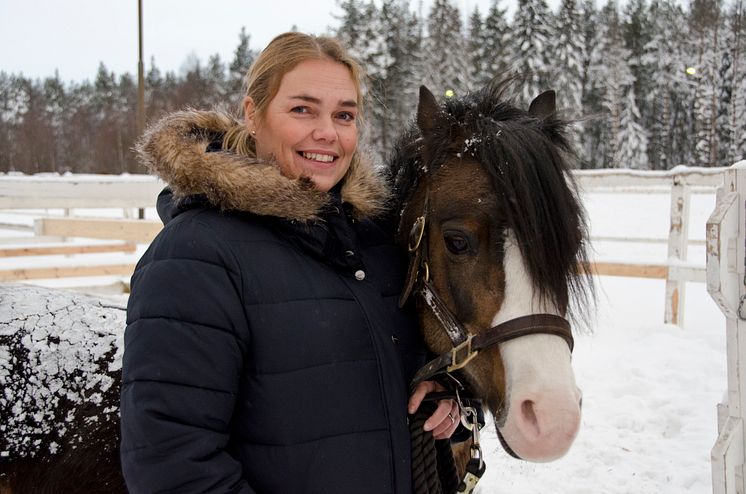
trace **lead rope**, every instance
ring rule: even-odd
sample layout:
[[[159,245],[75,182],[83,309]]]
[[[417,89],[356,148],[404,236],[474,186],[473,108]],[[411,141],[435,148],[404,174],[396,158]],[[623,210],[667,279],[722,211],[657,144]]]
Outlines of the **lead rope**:
[[[424,423],[438,407],[434,400],[426,398],[422,403],[416,413],[410,416],[409,425],[411,439],[412,463],[412,485],[414,494],[452,494],[456,492],[459,485],[458,473],[449,440],[435,440],[431,431],[424,431]]]
[[[479,439],[480,427],[477,411],[473,406],[463,404],[457,390],[455,396],[447,393],[432,393],[425,398],[417,412],[409,417],[409,425],[411,440],[412,484],[414,494],[472,494],[477,484],[486,470]],[[450,442],[446,440],[435,440],[431,431],[424,431],[424,423],[430,417],[437,407],[437,400],[446,398],[457,399],[461,413],[461,424],[472,433],[472,444],[470,448],[470,459],[467,463],[463,479],[459,479],[457,469]]]

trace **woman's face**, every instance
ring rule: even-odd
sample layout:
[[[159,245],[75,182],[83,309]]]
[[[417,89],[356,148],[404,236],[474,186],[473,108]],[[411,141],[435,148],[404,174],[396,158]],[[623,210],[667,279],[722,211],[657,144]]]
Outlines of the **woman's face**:
[[[277,161],[283,174],[289,178],[308,177],[321,191],[327,191],[339,182],[347,171],[357,146],[358,131],[356,121],[359,110],[357,104],[358,95],[348,68],[341,64],[330,60],[304,60],[283,76],[277,93],[269,103],[262,118],[257,118],[253,98],[245,97],[244,104],[247,127],[255,132],[257,158]]]

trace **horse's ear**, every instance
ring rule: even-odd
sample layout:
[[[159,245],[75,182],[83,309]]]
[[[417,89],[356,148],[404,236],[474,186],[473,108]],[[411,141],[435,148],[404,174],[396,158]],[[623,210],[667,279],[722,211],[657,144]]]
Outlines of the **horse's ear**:
[[[435,128],[440,110],[439,106],[434,96],[426,86],[422,85],[419,92],[419,99],[417,115],[417,123],[420,130],[424,135]]]
[[[555,113],[556,111],[556,94],[554,90],[548,90],[537,96],[530,104],[529,109],[529,113],[539,118],[545,118]]]

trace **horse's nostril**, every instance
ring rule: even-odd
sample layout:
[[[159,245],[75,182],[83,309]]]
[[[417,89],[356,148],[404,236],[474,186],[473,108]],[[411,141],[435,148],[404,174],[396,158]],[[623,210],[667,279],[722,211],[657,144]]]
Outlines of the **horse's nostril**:
[[[537,418],[534,406],[536,406],[532,400],[525,400],[521,405],[522,414],[527,424],[532,426],[538,430],[538,418]]]

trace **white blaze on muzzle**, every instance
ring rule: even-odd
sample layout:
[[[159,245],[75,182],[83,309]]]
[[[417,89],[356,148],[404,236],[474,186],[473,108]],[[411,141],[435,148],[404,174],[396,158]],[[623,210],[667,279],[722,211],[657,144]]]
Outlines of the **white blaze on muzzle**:
[[[504,342],[499,345],[506,376],[505,407],[502,414],[496,418],[499,431],[510,448],[520,458],[531,461],[550,461],[562,456],[567,452],[578,432],[580,421],[580,391],[576,385],[571,363],[571,353],[566,341],[560,337],[546,334],[533,334]],[[513,234],[509,232],[506,239],[504,264],[505,274],[505,300],[492,322],[493,326],[511,319],[529,314],[546,313],[561,315],[555,306],[549,300],[541,300],[527,271]]]

